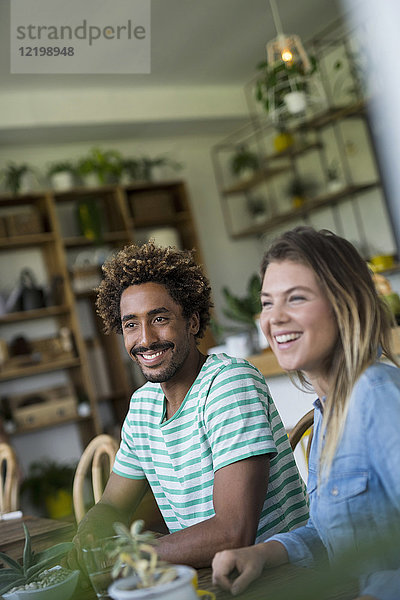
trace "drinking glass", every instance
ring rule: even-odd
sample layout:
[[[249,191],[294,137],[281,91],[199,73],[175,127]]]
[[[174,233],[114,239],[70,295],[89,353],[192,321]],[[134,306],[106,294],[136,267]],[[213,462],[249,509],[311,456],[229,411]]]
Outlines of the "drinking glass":
[[[93,545],[82,548],[83,559],[85,564],[86,570],[93,588],[98,598],[104,600],[109,598],[107,591],[109,586],[112,582],[111,571],[116,559],[110,557],[110,551],[118,536],[113,536],[104,539],[96,540]]]

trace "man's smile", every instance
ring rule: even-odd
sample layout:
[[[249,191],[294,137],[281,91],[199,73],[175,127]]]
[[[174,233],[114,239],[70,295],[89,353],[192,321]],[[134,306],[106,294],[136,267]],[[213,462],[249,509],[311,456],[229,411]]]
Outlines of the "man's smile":
[[[174,346],[169,345],[161,348],[159,347],[155,349],[147,348],[140,348],[132,349],[131,354],[134,359],[139,360],[143,364],[147,366],[154,366],[158,365],[161,361],[166,352]]]

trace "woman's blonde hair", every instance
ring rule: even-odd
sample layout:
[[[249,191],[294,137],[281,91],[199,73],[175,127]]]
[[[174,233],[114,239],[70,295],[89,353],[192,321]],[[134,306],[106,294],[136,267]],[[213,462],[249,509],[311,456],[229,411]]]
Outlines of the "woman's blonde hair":
[[[329,373],[330,386],[324,405],[322,432],[325,432],[325,443],[321,450],[321,471],[328,473],[345,423],[352,390],[356,382],[365,369],[374,362],[381,353],[398,366],[399,364],[393,350],[391,328],[394,322],[386,303],[378,294],[366,263],[352,244],[345,239],[327,230],[317,231],[310,227],[301,226],[284,233],[273,242],[263,259],[261,267],[262,279],[270,263],[288,260],[306,265],[313,270],[320,285],[332,307],[338,327],[338,339],[326,368]],[[308,381],[300,370],[296,374],[303,386]]]

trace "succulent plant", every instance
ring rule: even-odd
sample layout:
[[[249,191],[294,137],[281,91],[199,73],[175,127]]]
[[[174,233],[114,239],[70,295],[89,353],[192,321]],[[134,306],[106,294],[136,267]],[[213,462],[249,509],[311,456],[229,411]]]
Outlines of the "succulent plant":
[[[65,542],[57,544],[39,553],[35,553],[32,549],[30,535],[24,522],[25,542],[23,554],[22,564],[3,552],[0,552],[0,559],[9,567],[0,569],[0,596],[15,587],[27,585],[35,581],[40,581],[40,577],[43,572],[53,566],[59,563],[62,557],[73,548],[73,542]]]
[[[114,528],[118,538],[116,544],[115,541],[110,549],[110,555],[115,558],[115,563],[111,573],[113,578],[136,575],[137,579],[136,589],[146,588],[166,583],[172,581],[176,578],[176,571],[173,566],[160,560],[155,548],[157,541],[153,532],[147,531],[143,531],[144,521],[140,520],[134,521],[129,529],[121,523],[114,523]]]

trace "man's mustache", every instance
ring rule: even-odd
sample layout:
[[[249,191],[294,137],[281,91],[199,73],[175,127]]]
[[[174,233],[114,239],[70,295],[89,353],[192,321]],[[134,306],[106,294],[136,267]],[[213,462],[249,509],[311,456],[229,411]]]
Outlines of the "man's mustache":
[[[134,356],[148,352],[156,352],[165,350],[174,347],[174,344],[171,342],[162,344],[158,343],[152,344],[150,346],[146,347],[142,346],[138,346],[131,349],[130,353],[133,357]]]

